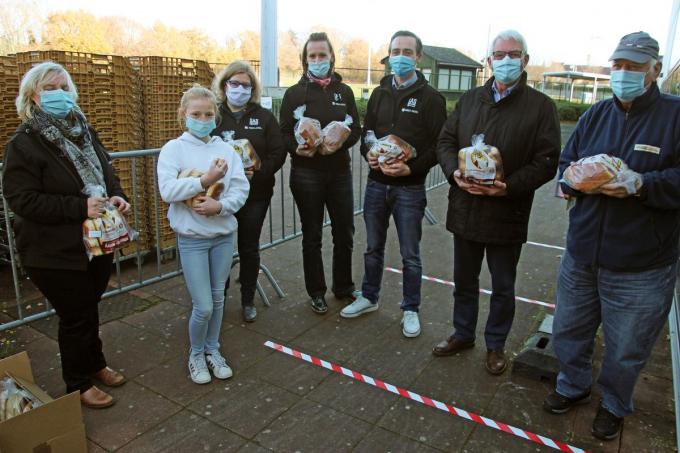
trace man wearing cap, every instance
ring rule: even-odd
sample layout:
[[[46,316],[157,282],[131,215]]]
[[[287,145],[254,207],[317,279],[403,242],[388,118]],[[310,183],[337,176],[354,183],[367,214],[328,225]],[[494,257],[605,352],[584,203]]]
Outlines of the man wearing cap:
[[[566,251],[562,259],[557,288],[557,306],[553,328],[554,349],[561,365],[556,388],[544,401],[545,410],[554,414],[566,413],[572,406],[590,401],[592,378],[592,357],[596,332],[602,323],[605,347],[598,383],[601,391],[601,402],[592,426],[593,436],[609,441],[619,435],[624,417],[634,412],[632,398],[635,384],[666,321],[672,302],[676,279],[680,225],[680,98],[661,94],[656,82],[661,70],[658,43],[645,32],[636,32],[623,37],[611,57],[611,87],[615,97],[595,104],[581,117],[560,158],[560,175],[574,162],[585,157],[603,153],[621,158],[629,166],[628,184],[616,181],[605,185],[594,194],[581,193],[561,184],[565,196],[576,200],[570,214]]]

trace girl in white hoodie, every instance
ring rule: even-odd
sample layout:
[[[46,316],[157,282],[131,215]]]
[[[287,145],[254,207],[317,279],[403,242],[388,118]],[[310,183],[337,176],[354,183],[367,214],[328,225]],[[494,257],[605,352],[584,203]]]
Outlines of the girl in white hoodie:
[[[159,191],[162,199],[170,205],[167,218],[177,235],[179,252],[187,287],[192,298],[193,310],[189,321],[190,355],[188,365],[192,380],[200,385],[211,381],[209,368],[217,379],[225,379],[232,376],[232,371],[219,350],[219,337],[224,305],[224,286],[229,274],[234,247],[234,233],[238,227],[234,214],[247,200],[249,185],[240,158],[232,147],[218,137],[209,137],[216,124],[217,104],[214,94],[206,88],[194,86],[183,94],[178,112],[179,120],[186,131],[179,138],[169,141],[161,150],[157,167]],[[224,189],[215,199],[206,195],[206,190],[219,183],[223,183]]]

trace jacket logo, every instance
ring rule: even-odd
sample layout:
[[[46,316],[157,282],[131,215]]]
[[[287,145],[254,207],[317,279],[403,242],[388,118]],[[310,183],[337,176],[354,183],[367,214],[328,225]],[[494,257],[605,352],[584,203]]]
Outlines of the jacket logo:
[[[258,126],[259,124],[259,119],[257,118],[250,118],[249,121],[249,125],[252,126]]]
[[[407,103],[407,107],[411,108],[415,108],[417,103],[417,99],[415,98],[410,98]]]
[[[342,97],[341,93],[334,93],[334,100],[337,102],[342,102]]]

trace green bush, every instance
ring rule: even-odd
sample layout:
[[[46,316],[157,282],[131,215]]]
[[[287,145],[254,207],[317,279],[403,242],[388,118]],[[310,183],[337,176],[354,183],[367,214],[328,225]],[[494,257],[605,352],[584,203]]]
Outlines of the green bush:
[[[592,106],[589,104],[572,103],[565,101],[556,101],[557,110],[560,121],[577,121],[583,113]]]

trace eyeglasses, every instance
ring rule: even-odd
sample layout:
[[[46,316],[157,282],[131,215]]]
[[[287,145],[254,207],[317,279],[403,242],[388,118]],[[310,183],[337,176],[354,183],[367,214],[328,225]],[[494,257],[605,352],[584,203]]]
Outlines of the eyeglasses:
[[[506,56],[510,56],[511,59],[517,59],[522,57],[523,55],[523,51],[519,50],[508,51],[510,52],[500,51],[494,51],[492,54],[493,58],[497,60],[501,60],[505,58]]]
[[[226,83],[232,88],[237,88],[240,86],[244,88],[245,89],[249,89],[253,86],[249,83],[240,82],[235,80],[228,80]]]

